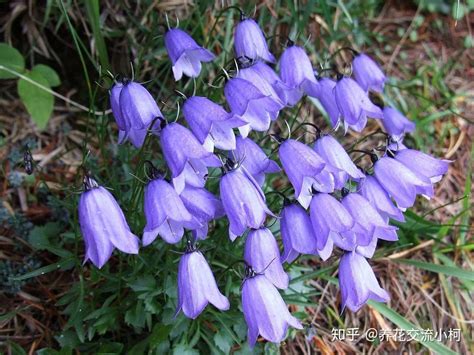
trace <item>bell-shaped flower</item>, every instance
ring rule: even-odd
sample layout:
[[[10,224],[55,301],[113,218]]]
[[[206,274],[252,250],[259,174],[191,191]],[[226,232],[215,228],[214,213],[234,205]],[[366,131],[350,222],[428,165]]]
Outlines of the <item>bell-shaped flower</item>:
[[[186,183],[196,187],[203,187],[205,184],[205,177],[207,174],[207,167],[219,167],[221,164],[218,158],[202,146],[192,132],[183,126],[177,123],[170,123],[163,128],[160,136],[163,155],[172,174],[173,184],[177,192],[181,193]]]
[[[192,37],[184,31],[176,28],[167,31],[164,40],[167,51],[172,63],[172,68],[175,80],[177,81],[181,79],[183,74],[189,77],[195,78],[199,76],[202,67],[201,62],[209,62],[216,58],[214,54],[198,45]]]
[[[342,302],[342,309],[347,307],[354,312],[358,311],[366,302],[370,299],[380,302],[388,302],[390,298],[387,292],[381,288],[370,265],[364,257],[355,252],[346,252],[341,258],[339,266],[339,285],[341,290]]]
[[[397,228],[393,226],[388,225],[388,223],[378,212],[367,199],[358,193],[350,193],[341,200],[342,204],[351,215],[355,223],[350,232],[355,234],[357,245],[366,246],[370,244],[374,237],[384,240],[391,241],[399,240],[396,232]]]
[[[274,98],[267,96],[263,93],[254,85],[249,81],[239,78],[233,78],[228,80],[224,88],[224,93],[233,115],[233,119],[242,121],[246,124],[238,128],[242,136],[247,137],[250,130],[261,131],[268,131],[271,121],[276,119],[281,108],[281,103],[276,101]]]
[[[398,208],[409,208],[413,206],[417,194],[423,194],[430,193],[429,189],[433,190],[430,181],[424,178],[420,179],[418,176],[402,163],[395,159],[388,156],[386,156],[377,160],[374,165],[374,176],[387,193],[396,201]]]
[[[310,218],[304,209],[299,205],[295,203],[284,206],[281,214],[280,227],[282,240],[284,249],[284,253],[281,257],[281,262],[291,263],[301,254],[315,254],[317,249],[316,240],[316,236],[314,233]]]
[[[143,245],[146,246],[152,243],[158,235],[168,243],[174,244],[179,242],[182,238],[184,233],[184,228],[194,229],[202,227],[199,221],[194,220],[192,216],[185,206],[182,200],[171,184],[161,178],[157,178],[150,181],[145,187],[144,204],[144,212],[146,219],[146,224],[143,234]]]
[[[321,78],[318,82],[318,89],[317,94],[312,96],[318,99],[328,116],[332,126],[336,131],[340,125],[341,119],[341,114],[338,107],[336,102],[335,91],[336,81],[329,78]]]
[[[289,282],[289,277],[287,273],[285,273],[280,260],[280,251],[276,240],[269,229],[262,227],[263,228],[250,230],[245,243],[244,258],[245,262],[254,270],[258,273],[264,274],[266,278],[270,281],[277,287],[281,289],[287,289]]]
[[[120,131],[125,131],[130,126],[125,120],[122,114],[120,102],[120,94],[124,86],[122,82],[116,82],[109,91],[109,96],[110,104],[113,116]]]
[[[376,118],[382,118],[383,116],[382,110],[377,106],[371,102],[366,92],[352,79],[347,77],[343,77],[336,83],[335,90],[336,103],[343,118],[346,130],[350,127],[359,133],[365,126],[367,121],[367,117]]]
[[[180,259],[178,271],[178,303],[176,313],[177,314],[182,310],[186,317],[193,319],[197,318],[208,304],[210,303],[220,310],[224,311],[230,308],[229,300],[220,292],[213,274],[206,260],[200,251],[191,247]]]
[[[390,198],[388,194],[380,184],[376,178],[368,175],[365,179],[359,182],[359,193],[363,196],[376,208],[379,213],[386,221],[390,218],[392,218],[401,222],[405,221],[403,214],[400,209],[396,207]]]
[[[90,177],[86,177],[84,182],[85,190],[81,195],[78,206],[79,222],[85,245],[86,250],[84,263],[88,260],[101,269],[111,256],[114,249],[116,248],[123,252],[131,254],[138,254],[139,246],[139,240],[131,231],[128,225],[123,212],[113,196],[104,188],[100,186]]]
[[[264,275],[256,274],[253,272],[251,276],[246,278],[243,283],[242,290],[242,306],[244,315],[248,328],[248,340],[250,347],[254,346],[259,334],[268,341],[278,343],[284,340],[289,325],[298,329],[303,329],[302,325],[295,317],[291,315],[285,303],[281,297],[278,291]]]
[[[204,188],[198,188],[187,185],[180,195],[185,207],[189,211],[192,216],[198,229],[193,229],[193,234],[196,239],[205,239],[208,233],[208,223],[213,220],[224,216],[224,210],[221,201],[215,196]]]
[[[407,133],[413,132],[416,128],[415,123],[411,121],[401,113],[397,110],[391,107],[387,106],[383,108],[383,121],[382,119],[383,126],[388,134],[389,134],[397,140],[402,137]]]
[[[247,58],[253,60],[261,60],[273,63],[275,62],[275,57],[270,52],[268,48],[264,34],[257,23],[252,18],[246,18],[239,22],[235,29],[234,38],[234,47],[236,58]]]
[[[276,162],[268,158],[264,151],[252,139],[239,136],[236,140],[236,149],[232,151],[230,155],[234,161],[240,162],[241,166],[255,179],[260,186],[264,185],[265,178],[265,174],[270,173],[276,173],[281,170]]]
[[[362,53],[355,56],[353,60],[352,65],[354,75],[357,82],[363,90],[367,91],[371,90],[379,93],[383,92],[385,82],[387,78],[383,72],[378,64],[371,58],[365,54]]]
[[[279,148],[279,157],[285,171],[291,183],[295,190],[295,197],[306,210],[311,202],[312,195],[312,191],[315,190],[322,192],[333,192],[335,184],[334,177],[332,173],[338,170],[326,165],[324,161],[313,149],[302,143],[292,139],[288,139],[281,144]]]
[[[433,183],[439,182],[447,171],[451,161],[447,160],[438,159],[420,151],[412,149],[403,149],[396,152],[395,159],[403,164],[407,167],[418,177],[429,181]]]
[[[263,192],[258,184],[251,175],[241,168],[236,168],[225,173],[220,180],[220,196],[224,209],[229,221],[229,236],[232,241],[243,234],[247,228],[257,229],[261,227],[265,221],[267,214],[273,215],[266,205],[265,198]]]
[[[292,44],[285,49],[280,58],[280,73],[282,81],[292,90],[286,94],[288,95],[287,101],[288,105],[293,106],[298,102],[305,93],[315,97],[318,95],[318,83],[316,79],[313,67],[308,56],[303,48]]]
[[[357,181],[366,177],[361,170],[357,168],[345,150],[334,137],[328,135],[324,135],[317,139],[314,146],[314,149],[323,160],[329,165],[339,170],[340,171],[334,174],[335,180],[335,188],[339,189],[343,188],[349,177]]]
[[[227,112],[219,105],[205,97],[194,96],[189,98],[184,102],[183,109],[183,115],[192,131],[201,144],[211,152],[214,150],[214,146],[220,149],[227,150],[235,149],[235,137],[233,129],[239,125],[231,120],[231,115]]]

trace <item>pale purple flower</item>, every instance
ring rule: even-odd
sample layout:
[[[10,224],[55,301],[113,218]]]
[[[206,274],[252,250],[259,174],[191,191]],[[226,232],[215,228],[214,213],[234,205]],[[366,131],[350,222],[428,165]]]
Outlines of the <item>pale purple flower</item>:
[[[144,207],[144,212],[146,219],[146,224],[143,234],[143,245],[146,246],[152,243],[158,235],[168,243],[174,244],[179,242],[182,238],[184,233],[184,228],[194,229],[202,227],[200,221],[196,221],[187,209],[180,197],[173,187],[168,182],[161,178],[156,178],[148,183],[145,188]]]
[[[122,82],[116,82],[109,91],[109,95],[110,105],[112,110],[113,116],[119,129],[120,130],[125,131],[131,124],[127,123],[122,115],[120,103],[120,94],[124,86]]]
[[[252,229],[249,233],[246,240],[244,254],[244,261],[258,273],[264,274],[267,279],[273,283],[277,287],[281,289],[287,289],[289,282],[289,278],[287,273],[285,273],[280,260],[280,251],[276,240],[269,229],[263,227],[259,229]]]
[[[168,30],[166,33],[164,39],[166,48],[172,62],[172,68],[175,80],[177,81],[181,79],[183,74],[193,78],[199,76],[201,69],[201,62],[209,62],[216,58],[214,54],[198,45],[192,37],[184,31],[177,28]]]
[[[444,160],[435,158],[418,150],[408,149],[397,150],[395,154],[395,159],[403,164],[411,170],[418,178],[428,180],[432,183],[439,182],[446,173],[451,162],[450,160]]]
[[[293,203],[284,207],[281,213],[280,226],[282,240],[284,248],[284,252],[281,258],[281,262],[291,263],[301,254],[315,254],[317,248],[316,239],[309,216],[306,212],[300,205]]]
[[[257,23],[251,18],[241,20],[235,29],[234,38],[234,47],[236,58],[248,58],[254,60],[262,60],[273,63],[275,62],[275,58],[269,51],[264,34]]]
[[[194,135],[185,127],[177,123],[169,123],[162,129],[160,138],[163,155],[172,174],[173,184],[178,193],[184,190],[185,182],[196,187],[203,187],[205,183],[205,178],[207,174],[207,167],[217,167],[221,165],[219,159],[214,155],[203,147]]]
[[[104,188],[100,186],[90,177],[86,177],[84,181],[85,190],[81,195],[78,206],[79,222],[85,245],[86,250],[84,262],[90,260],[97,268],[102,268],[111,256],[115,248],[125,253],[132,254],[138,254],[139,246],[139,240],[131,231],[128,225],[123,212],[113,196]]]
[[[355,56],[352,63],[353,72],[356,80],[363,90],[367,91],[372,90],[379,93],[383,92],[384,85],[387,78],[383,72],[378,64],[371,58],[362,53]]]
[[[193,319],[197,318],[207,305],[210,303],[220,310],[224,311],[230,308],[229,300],[220,292],[213,274],[206,260],[200,251],[190,247],[180,259],[178,273],[178,303],[176,313],[177,314],[182,310],[186,317]]]
[[[394,108],[387,106],[383,108],[383,118],[382,122],[386,132],[392,136],[396,139],[398,139],[406,133],[413,132],[416,128],[415,123],[411,121],[400,112]]]
[[[339,285],[341,290],[342,302],[342,309],[347,307],[354,312],[358,311],[366,302],[370,299],[380,302],[388,302],[390,298],[387,292],[381,288],[376,278],[372,269],[366,259],[356,252],[346,252],[341,258],[339,269]]]
[[[313,96],[319,100],[322,106],[326,112],[328,116],[332,126],[336,131],[339,126],[341,121],[341,114],[338,107],[336,102],[335,91],[336,81],[329,78],[320,78],[319,82],[317,94]]]
[[[243,283],[242,292],[242,306],[244,315],[248,328],[248,342],[252,348],[255,344],[259,334],[267,340],[276,343],[283,341],[286,335],[287,331],[289,325],[298,329],[303,329],[302,325],[295,317],[291,315],[286,305],[280,295],[278,291],[264,275],[260,275],[253,272],[252,276],[246,278]]]
[[[234,161],[240,162],[242,167],[255,179],[260,186],[264,185],[265,178],[265,174],[270,173],[276,173],[281,170],[276,162],[268,158],[264,151],[252,139],[239,136],[236,140],[236,149],[232,151],[230,155]]]

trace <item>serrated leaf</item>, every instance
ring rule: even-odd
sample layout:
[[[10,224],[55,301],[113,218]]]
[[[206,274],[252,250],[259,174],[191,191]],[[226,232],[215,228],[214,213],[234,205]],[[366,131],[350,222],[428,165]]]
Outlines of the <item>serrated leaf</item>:
[[[41,74],[48,82],[51,87],[55,87],[60,85],[61,83],[60,77],[54,69],[46,65],[42,64],[38,64],[32,68],[32,72],[36,72]]]
[[[53,236],[57,236],[60,232],[60,228],[59,223],[48,223],[43,226],[37,226],[33,228],[30,232],[28,236],[28,240],[32,247],[38,250],[42,250],[46,249],[50,246],[50,242],[49,238]]]
[[[173,348],[173,354],[176,355],[199,355],[199,352],[185,345],[181,344]]]
[[[7,68],[15,71],[19,73],[23,72],[25,68],[25,61],[21,53],[16,49],[12,47],[5,43],[0,43],[0,65],[1,65]],[[7,79],[18,78],[13,74],[8,72],[0,69],[0,79]]]
[[[217,347],[225,353],[223,354],[229,354],[231,348],[233,344],[233,340],[230,336],[226,336],[221,332],[217,332],[214,337],[214,342]]]
[[[40,129],[44,129],[53,111],[54,105],[54,98],[52,94],[32,83],[24,79],[20,79],[18,82],[18,93],[27,110],[36,124]],[[27,77],[27,78],[46,88],[51,89],[48,80],[43,77],[39,72],[30,72],[23,75]]]

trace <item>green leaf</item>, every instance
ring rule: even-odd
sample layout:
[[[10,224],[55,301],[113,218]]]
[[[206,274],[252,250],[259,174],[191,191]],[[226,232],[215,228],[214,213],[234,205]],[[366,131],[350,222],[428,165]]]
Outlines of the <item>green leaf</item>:
[[[173,348],[173,354],[176,355],[199,355],[199,352],[183,344],[180,344]]]
[[[5,43],[0,43],[0,65],[19,73],[23,72],[25,68],[25,61],[21,53],[16,49],[12,47]],[[5,70],[0,70],[0,79],[9,79],[16,78],[17,76]]]
[[[40,64],[38,64],[32,68],[32,72],[36,72],[42,75],[48,82],[51,87],[55,87],[60,85],[61,83],[60,77],[54,69],[46,65]]]
[[[225,353],[223,354],[229,354],[231,348],[233,344],[233,340],[230,336],[226,336],[221,332],[217,332],[214,337],[214,342],[217,347]]]
[[[16,281],[19,281],[28,279],[42,275],[51,272],[55,270],[66,270],[71,268],[75,265],[75,261],[73,257],[69,258],[64,259],[57,263],[46,266],[22,275],[18,277],[13,277],[12,279]]]
[[[51,89],[48,80],[44,78],[42,74],[32,71],[23,75],[34,82],[34,83],[22,78],[18,82],[18,92],[21,99],[33,120],[40,129],[44,129],[53,111],[54,103],[54,98],[52,94],[39,87],[38,84],[47,89]],[[33,84],[37,83],[37,85]]]
[[[45,250],[50,246],[50,242],[49,238],[53,236],[57,236],[60,232],[60,228],[59,223],[48,223],[43,226],[37,226],[33,228],[30,232],[28,236],[28,240],[32,247],[38,250]]]
[[[153,328],[152,332],[148,339],[149,345],[151,349],[153,349],[157,347],[163,342],[168,339],[168,336],[173,327],[174,326],[170,325],[156,324]]]
[[[372,307],[391,321],[398,327],[408,331],[414,329],[418,329],[415,325],[410,322],[405,318],[384,304],[370,300],[367,303]],[[457,354],[442,343],[435,341],[428,341],[423,339],[423,335],[415,333],[414,338],[420,343],[437,354]]]
[[[460,278],[469,280],[474,281],[474,272],[472,271],[462,269],[457,267],[441,265],[425,262],[420,261],[416,260],[400,259],[395,261],[406,264],[415,266],[422,269],[437,273],[440,273]]]

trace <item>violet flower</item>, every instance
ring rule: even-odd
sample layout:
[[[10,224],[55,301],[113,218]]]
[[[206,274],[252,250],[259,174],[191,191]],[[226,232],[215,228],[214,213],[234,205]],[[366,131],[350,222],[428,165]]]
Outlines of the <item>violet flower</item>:
[[[234,36],[234,47],[236,58],[248,58],[254,60],[262,60],[273,63],[275,62],[275,58],[269,51],[264,34],[257,23],[252,18],[248,18],[240,21],[238,25],[236,26]]]
[[[254,229],[249,232],[245,245],[244,256],[244,261],[258,273],[264,274],[267,279],[280,289],[287,289],[289,282],[289,278],[287,273],[285,273],[280,260],[280,251],[276,240],[269,229],[263,227],[258,229]]]
[[[295,317],[291,315],[286,305],[280,295],[278,291],[264,275],[256,274],[252,271],[246,273],[251,275],[244,280],[242,288],[242,306],[244,315],[248,328],[248,340],[250,347],[254,346],[259,334],[267,340],[276,343],[283,341],[286,335],[287,331],[289,325],[298,329],[303,329],[302,325]]]
[[[97,268],[102,268],[111,256],[114,249],[116,248],[125,253],[132,254],[138,254],[139,246],[139,240],[131,231],[128,225],[123,212],[113,196],[104,188],[100,186],[91,177],[86,177],[84,181],[85,190],[81,195],[78,206],[79,222],[85,245],[86,250],[84,262],[90,260]]]
[[[163,155],[172,174],[173,184],[177,192],[181,193],[186,183],[196,187],[204,187],[207,173],[207,167],[217,167],[221,165],[219,159],[211,153],[205,150],[193,134],[185,127],[177,123],[169,123],[161,130],[161,143]]]
[[[387,78],[383,72],[378,64],[371,58],[365,54],[361,53],[361,54],[356,55],[352,62],[352,66],[355,78],[357,82],[364,91],[372,90],[379,93],[383,92],[384,85]]]
[[[397,140],[404,136],[405,133],[413,132],[416,128],[415,123],[411,121],[401,113],[397,110],[391,107],[386,106],[383,110],[383,118],[382,122],[386,132]]]
[[[316,241],[316,236],[313,230],[310,218],[304,209],[299,204],[294,203],[285,206],[281,213],[280,227],[282,240],[284,248],[284,252],[281,257],[281,262],[291,263],[301,254],[312,254],[316,253],[317,246]]]
[[[213,274],[205,258],[199,250],[190,247],[180,259],[178,273],[178,303],[176,313],[177,314],[182,310],[186,317],[193,319],[197,318],[207,305],[210,303],[220,310],[224,311],[230,308],[229,300],[220,292]]]
[[[444,160],[435,158],[418,150],[410,149],[404,149],[396,151],[395,159],[410,169],[417,177],[431,182],[432,184],[440,181],[446,173],[451,162],[450,160]]]
[[[329,78],[320,78],[319,82],[317,94],[313,96],[318,99],[326,112],[333,128],[337,130],[340,124],[341,120],[341,114],[337,105],[336,100],[335,93],[336,81]]]
[[[366,259],[356,252],[347,252],[342,256],[339,267],[339,285],[341,290],[342,302],[342,309],[347,307],[354,312],[358,311],[366,302],[370,299],[380,302],[387,302],[390,298],[387,292],[381,288],[376,278],[372,269]]]
[[[186,76],[194,78],[199,76],[201,69],[201,62],[209,62],[216,58],[214,54],[198,45],[192,37],[181,29],[176,28],[174,29],[170,29],[165,35],[165,46],[172,62],[172,68],[175,80],[177,81],[182,78],[183,72]]]

